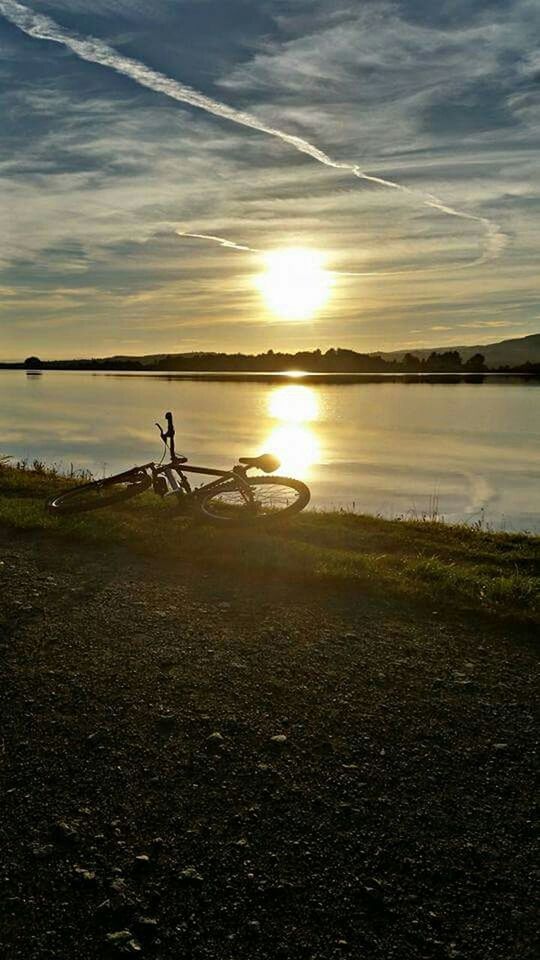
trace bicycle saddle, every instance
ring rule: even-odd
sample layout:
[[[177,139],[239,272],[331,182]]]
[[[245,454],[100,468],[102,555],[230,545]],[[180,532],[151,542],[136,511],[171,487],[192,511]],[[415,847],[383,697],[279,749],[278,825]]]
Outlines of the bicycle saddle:
[[[256,457],[240,457],[239,462],[247,466],[259,469],[266,473],[272,473],[280,467],[280,462],[278,458],[272,454],[267,453]]]

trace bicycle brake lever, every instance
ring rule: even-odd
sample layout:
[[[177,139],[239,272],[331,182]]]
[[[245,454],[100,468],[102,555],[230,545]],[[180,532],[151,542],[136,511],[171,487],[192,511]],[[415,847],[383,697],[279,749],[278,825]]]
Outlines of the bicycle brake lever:
[[[162,441],[162,442],[166,444],[168,434],[164,432],[162,427],[161,426],[158,422],[155,422],[155,425],[158,429],[159,430]]]

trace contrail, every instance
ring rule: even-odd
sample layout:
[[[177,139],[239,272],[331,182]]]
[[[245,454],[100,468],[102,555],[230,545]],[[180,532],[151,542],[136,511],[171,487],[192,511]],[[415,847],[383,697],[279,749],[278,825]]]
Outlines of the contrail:
[[[325,272],[334,276],[355,278],[364,277],[391,277],[417,275],[432,272],[439,272],[450,269],[454,270],[461,269],[466,269],[484,262],[493,258],[484,254],[479,258],[468,263],[448,266],[443,264],[436,266],[403,270],[392,270],[352,271],[342,271],[327,269]],[[192,238],[216,244],[223,248],[258,254],[267,252],[260,249],[241,244],[226,238],[214,235],[175,230],[176,234],[180,237]]]
[[[326,166],[347,172],[359,179],[384,187],[400,191],[420,199],[422,203],[445,214],[472,221],[481,225],[485,232],[484,253],[474,263],[485,262],[498,256],[506,241],[506,237],[494,222],[447,205],[436,196],[418,191],[393,181],[366,173],[357,165],[334,159],[307,140],[266,124],[255,116],[215,100],[184,84],[148,67],[141,62],[125,56],[97,38],[81,36],[64,28],[46,15],[38,14],[14,0],[0,0],[0,12],[12,23],[29,36],[62,44],[83,60],[101,65],[129,77],[137,83],[180,102],[189,104],[206,112],[273,137]]]
[[[240,244],[222,237],[211,235],[196,233],[192,233],[179,230],[174,231],[178,236],[209,241],[216,243],[222,247],[226,248],[255,253],[263,252],[262,251],[252,247]]]
[[[244,252],[257,253],[265,253],[261,249],[239,244],[234,241],[219,236],[176,230],[175,233],[181,237],[192,238],[217,244],[222,247]],[[365,272],[346,272],[331,270],[326,270],[326,272],[335,276],[354,277],[387,276],[393,276],[421,272],[416,270],[408,271],[388,271],[383,272],[379,271]]]
[[[235,250],[243,252],[258,253],[266,253],[262,249],[240,244],[234,241],[219,236],[176,230],[175,233],[180,237],[192,238],[217,244],[221,247]],[[354,277],[400,275],[402,271],[395,271],[382,273],[378,271],[374,272],[351,273],[332,270],[325,271],[335,276],[341,276]],[[418,272],[416,271],[405,271],[408,272]]]

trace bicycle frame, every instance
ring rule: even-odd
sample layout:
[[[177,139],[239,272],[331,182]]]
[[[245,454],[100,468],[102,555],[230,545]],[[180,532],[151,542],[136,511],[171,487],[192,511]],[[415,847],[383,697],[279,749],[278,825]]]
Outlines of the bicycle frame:
[[[164,475],[170,488],[164,496],[185,496],[194,498],[218,488],[226,482],[233,480],[237,482],[241,493],[247,501],[253,502],[253,492],[245,477],[248,468],[238,465],[229,470],[192,465],[184,458],[175,456],[168,462],[162,465],[156,465],[154,461],[143,465],[137,470],[150,470],[153,482],[158,477]],[[190,485],[186,473],[217,477],[218,478],[193,490]]]

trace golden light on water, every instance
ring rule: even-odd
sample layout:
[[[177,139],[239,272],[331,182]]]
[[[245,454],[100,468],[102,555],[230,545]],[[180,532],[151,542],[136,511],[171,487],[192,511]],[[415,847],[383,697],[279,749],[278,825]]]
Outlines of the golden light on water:
[[[270,394],[268,400],[268,411],[271,418],[278,421],[265,441],[265,449],[279,457],[281,464],[280,473],[303,479],[308,478],[311,466],[320,461],[321,454],[319,441],[316,431],[310,424],[318,419],[319,413],[318,395],[311,387],[297,385],[289,385],[275,388]]]
[[[323,254],[318,251],[301,248],[284,248],[264,254],[265,271],[256,278],[257,285],[264,298],[269,309],[277,316],[285,320],[308,320],[326,303],[332,287],[333,277],[325,268]]]
[[[315,391],[309,387],[296,385],[288,385],[279,388],[271,393],[268,406],[270,415],[276,419],[292,422],[298,422],[311,421],[317,419],[318,413],[318,400]]]
[[[295,477],[299,479],[306,479],[309,475],[310,467],[319,460],[320,448],[317,436],[311,428],[294,424],[280,426],[274,429],[266,441],[265,447],[279,458],[281,463],[280,474]]]

